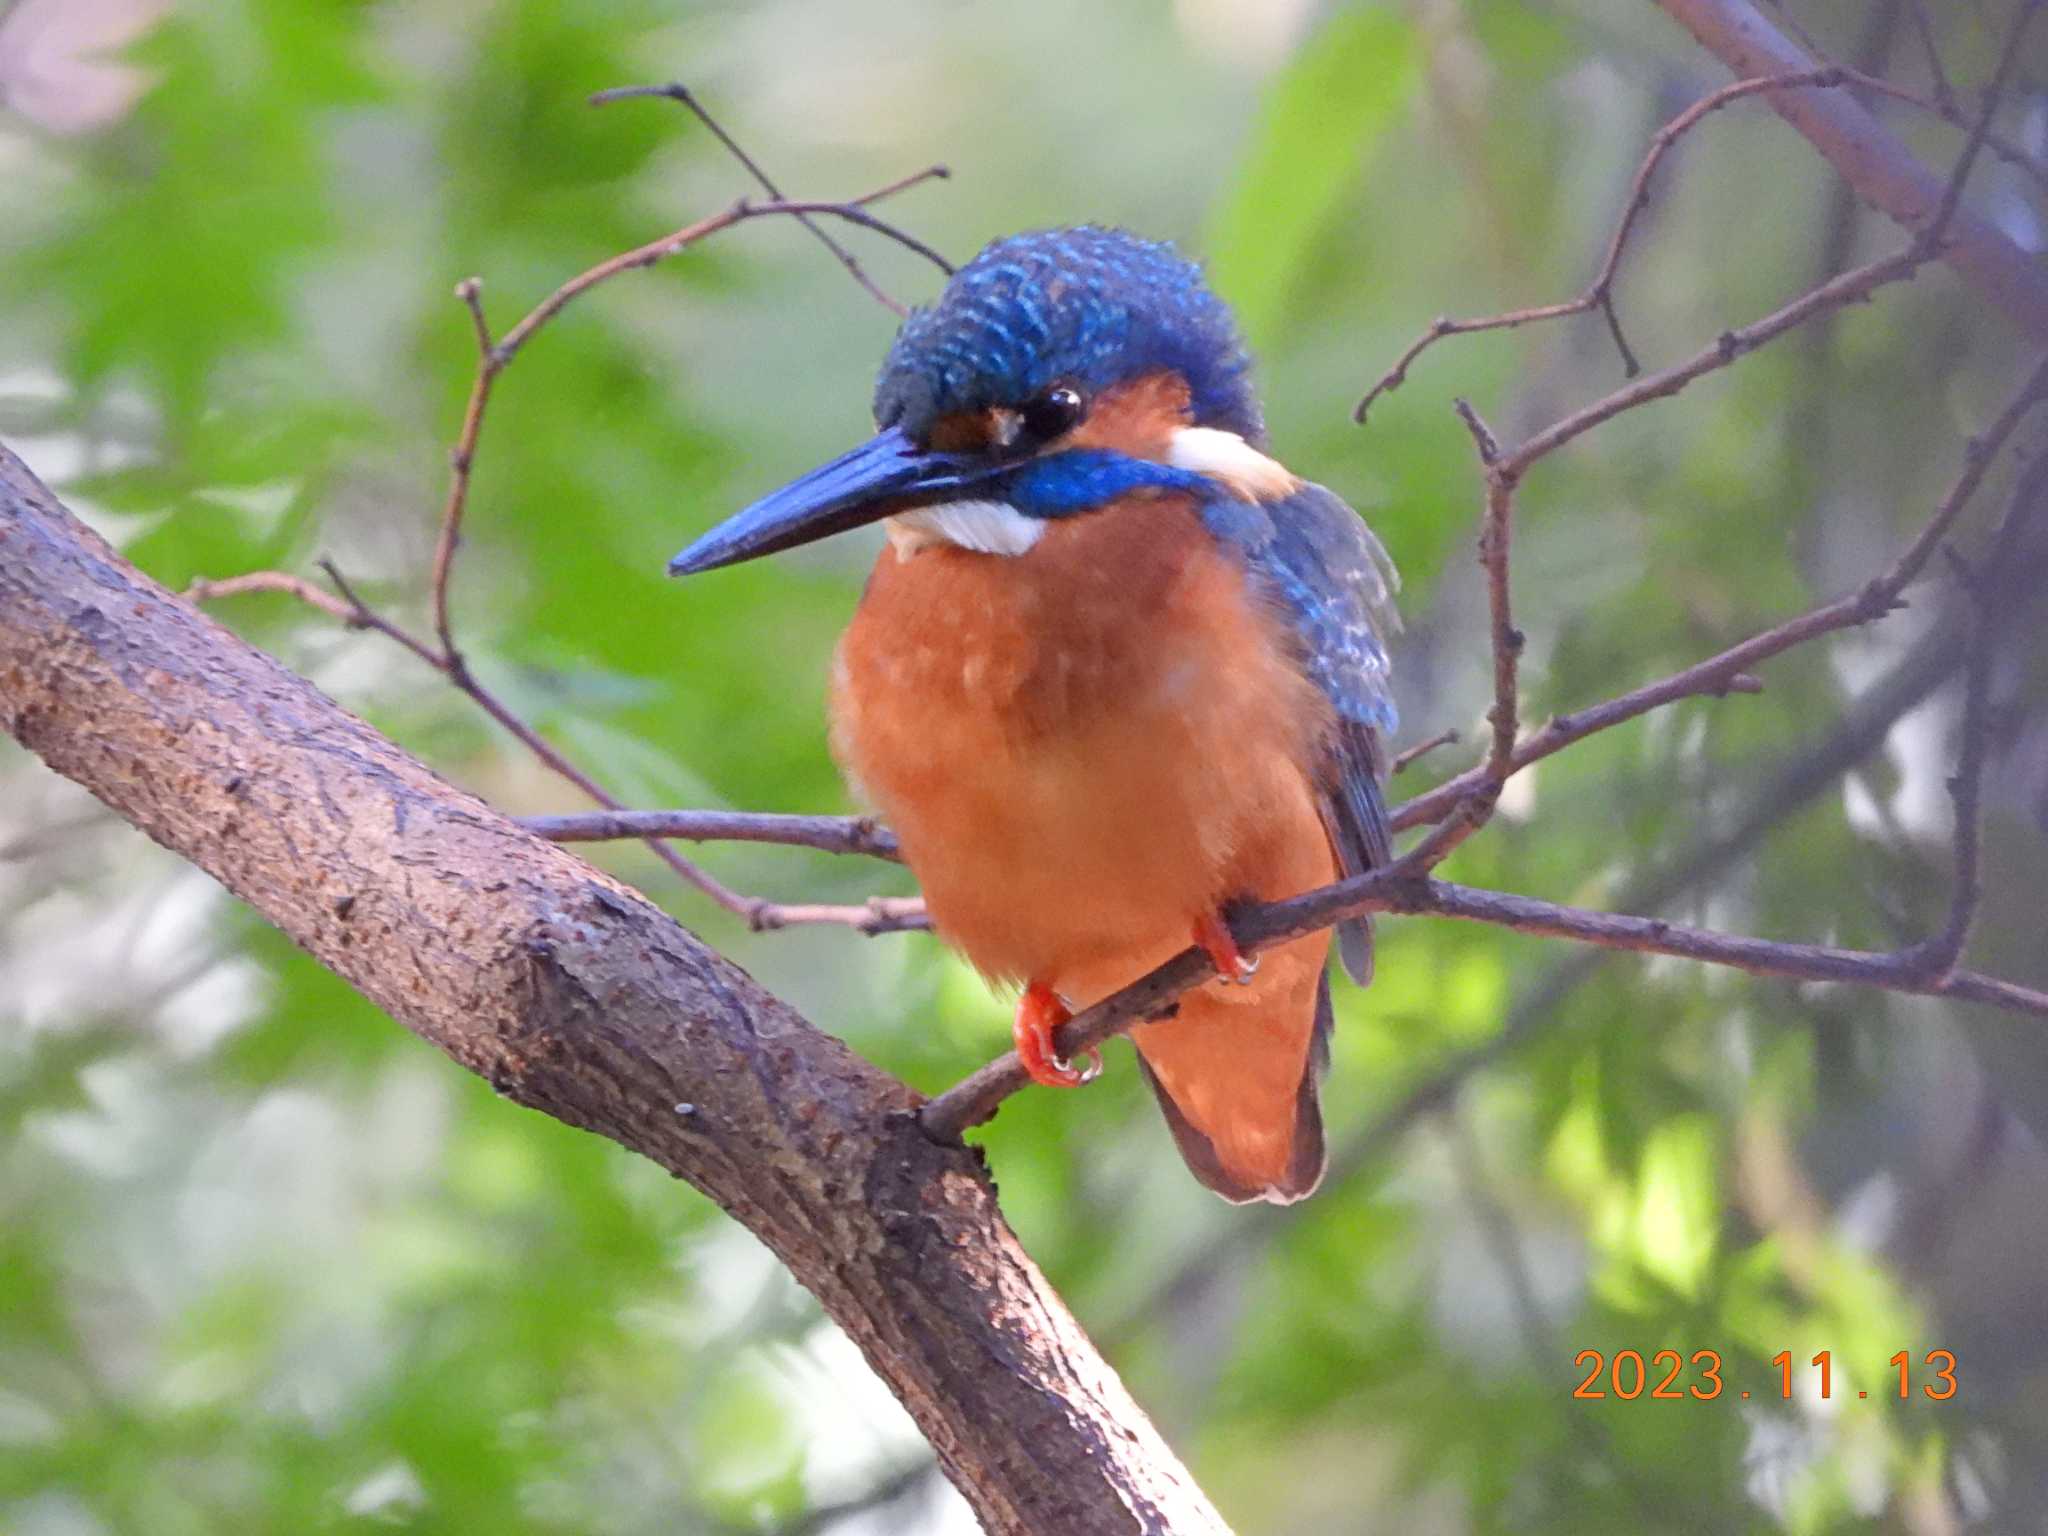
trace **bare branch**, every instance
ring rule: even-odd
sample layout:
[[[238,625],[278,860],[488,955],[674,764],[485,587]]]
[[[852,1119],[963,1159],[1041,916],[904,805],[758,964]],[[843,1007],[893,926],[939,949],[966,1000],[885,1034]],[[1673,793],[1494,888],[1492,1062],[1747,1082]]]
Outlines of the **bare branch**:
[[[1515,770],[1514,757],[1519,732],[1518,663],[1526,638],[1513,622],[1511,599],[1511,551],[1515,482],[1499,472],[1500,449],[1494,434],[1469,403],[1461,399],[1455,405],[1475,443],[1484,473],[1486,492],[1478,556],[1485,573],[1495,697],[1487,715],[1490,727],[1489,750],[1479,772],[1446,816],[1402,861],[1427,874],[1490,818],[1503,786]]]
[[[315,608],[344,623],[354,625],[357,621],[356,610],[347,600],[320,589],[301,577],[278,571],[259,571],[218,579],[199,578],[191,582],[182,594],[187,600],[200,605],[223,599],[255,593],[282,593]]]
[[[1797,88],[1831,88],[1841,85],[1851,72],[1831,66],[1733,82],[1692,104],[1657,131],[1631,182],[1624,208],[1596,274],[1586,289],[1574,299],[1468,320],[1438,319],[1402,353],[1393,366],[1372,385],[1354,408],[1353,419],[1363,425],[1374,402],[1404,384],[1409,369],[1429,348],[1449,337],[1522,326],[1584,314],[1597,309],[1604,314],[1628,379],[1640,373],[1640,366],[1624,336],[1613,306],[1612,291],[1633,230],[1650,201],[1650,182],[1661,163],[1683,137],[1709,115],[1743,98],[1767,91]]]
[[[1388,771],[1390,776],[1397,776],[1414,763],[1429,754],[1445,746],[1456,744],[1461,738],[1461,734],[1456,728],[1448,728],[1404,750],[1393,758]]]
[[[2048,994],[1966,970],[1933,977],[1910,953],[1882,953],[1730,935],[1653,918],[1591,911],[1523,896],[1417,877],[1406,858],[1387,868],[1233,915],[1230,926],[1240,951],[1248,954],[1363,913],[1431,914],[1616,950],[1666,955],[1796,981],[1856,984],[1904,993],[1943,996],[2048,1018]],[[1054,1037],[1057,1052],[1069,1060],[1142,1022],[1170,1015],[1174,998],[1215,975],[1206,953],[1192,947],[1072,1019]],[[1030,1081],[1013,1053],[1001,1056],[927,1103],[920,1116],[927,1133],[945,1142],[989,1118],[1004,1099]]]
[[[269,571],[192,584],[184,595],[196,603],[255,591],[287,594],[355,628],[374,630],[401,645],[444,676],[549,769],[614,814],[632,814],[598,782],[579,768],[483,683],[467,665],[370,608],[331,562],[322,562],[340,595],[331,595],[288,573]],[[845,926],[867,935],[927,928],[921,901],[876,897],[861,905],[785,904],[738,893],[652,835],[639,834],[656,856],[693,887],[758,931],[829,924]]]
[[[867,936],[904,931],[928,931],[930,924],[923,899],[915,897],[875,897],[857,905],[758,903],[750,924],[759,932],[804,926],[844,926]]]
[[[467,277],[454,291],[470,316],[479,349],[478,363],[451,458],[451,472],[438,530],[428,588],[435,641],[425,641],[375,612],[355,594],[337,569],[326,566],[341,596],[334,599],[300,579],[276,571],[194,585],[189,595],[196,601],[255,590],[284,592],[356,627],[372,629],[398,642],[445,676],[551,770],[609,811],[623,811],[623,805],[476,679],[455,639],[450,608],[450,589],[482,428],[496,380],[540,329],[583,293],[622,273],[652,265],[720,231],[759,217],[830,215],[885,234],[945,267],[944,260],[918,240],[866,211],[870,204],[946,172],[934,165],[847,202],[742,202],[591,267],[548,294],[503,336],[494,341],[482,304],[480,279]],[[870,934],[927,927],[921,902],[879,897],[858,906],[777,903],[736,892],[662,841],[649,838],[648,847],[685,882],[759,931],[834,922]]]
[[[662,85],[617,87],[595,93],[589,100],[596,106],[624,99],[652,97],[665,98],[682,104],[703,124],[770,197],[782,201],[784,193],[750,155],[735,140],[692,91],[678,81]],[[908,315],[908,308],[888,294],[869,275],[859,261],[808,212],[795,213],[795,219],[827,248],[865,291],[900,318]],[[920,251],[934,261],[950,277],[954,266],[921,245]],[[943,166],[919,174],[916,180],[949,174]],[[888,190],[902,190],[901,184]]]
[[[1696,380],[1730,365],[1742,357],[1819,316],[1868,299],[1877,288],[1910,276],[1932,258],[1910,248],[1845,272],[1753,323],[1721,334],[1716,341],[1685,362],[1650,374],[1567,416],[1504,455],[1494,471],[1517,481],[1535,462],[1614,417],[1652,401],[1676,395]]]
[[[1933,108],[1941,115],[1955,120],[1959,113],[1954,92],[1947,75],[1923,0],[1907,0],[1907,7],[1925,56],[1934,93]]]
[[[1862,199],[1917,235],[1934,221],[1946,198],[1947,183],[1918,160],[1903,142],[1844,91],[1783,91],[1769,94],[1771,105],[1853,184]],[[2048,271],[1987,220],[1958,207],[1939,256],[2035,343],[2048,345]],[[1740,77],[1776,76],[1811,68],[1814,62],[1786,37],[1748,0],[1658,0],[1659,5]],[[2029,19],[2039,0],[2024,0]]]
[[[1873,621],[1890,612],[1978,490],[1991,463],[2029,412],[2048,397],[2048,361],[2041,363],[2016,390],[1987,429],[1966,444],[1961,468],[1930,520],[1891,566],[1858,590],[1765,631],[1693,666],[1603,703],[1557,717],[1517,745],[1509,769],[1516,772],[1596,732],[1611,728],[1677,700],[1751,690],[1739,682],[1756,665],[1825,634]],[[1488,770],[1482,765],[1400,805],[1391,822],[1398,831],[1441,820],[1480,788]]]
[[[536,835],[557,843],[657,838],[676,838],[694,841],[741,841],[805,847],[832,853],[862,855],[899,862],[901,857],[894,834],[871,818],[681,810],[673,811],[623,811],[520,818],[520,824]]]
[[[1942,929],[1912,953],[1933,975],[1945,975],[1954,969],[1964,951],[1981,897],[1981,787],[1991,736],[1990,688],[1993,658],[2020,605],[1998,579],[2017,555],[2023,535],[2048,501],[2048,450],[2036,457],[2022,476],[1984,559],[1975,569],[1957,563],[1973,609],[1957,769],[1948,782],[1954,808],[1953,887],[1949,912]],[[2048,382],[2048,360],[2036,378]]]

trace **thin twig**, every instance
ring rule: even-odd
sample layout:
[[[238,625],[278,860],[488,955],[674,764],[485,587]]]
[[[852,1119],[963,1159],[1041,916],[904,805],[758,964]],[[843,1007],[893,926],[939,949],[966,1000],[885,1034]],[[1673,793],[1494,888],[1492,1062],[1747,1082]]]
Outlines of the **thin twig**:
[[[1950,95],[1944,104],[1882,77],[1855,69],[1845,69],[1846,80],[1858,89],[1872,92],[1940,117],[1950,125],[1969,132],[1973,121],[1963,113]],[[2011,138],[1992,129],[1984,134],[1984,143],[1998,158],[2048,190],[2048,162],[2031,153]]]
[[[694,93],[678,81],[662,85],[619,87],[597,92],[589,98],[592,105],[600,105],[624,99],[652,97],[668,99],[682,104],[703,124],[770,197],[780,201],[785,194],[751,156],[737,142]],[[883,290],[870,276],[855,256],[808,213],[797,213],[794,218],[826,247],[865,291],[900,318],[907,315],[909,309]],[[950,276],[954,269],[947,261],[934,257],[943,272]],[[945,167],[935,167],[919,176],[948,174]]]
[[[451,472],[437,534],[429,585],[432,622],[440,650],[452,678],[466,674],[466,664],[454,641],[449,606],[449,589],[472,477],[475,452],[493,383],[511,357],[494,346],[481,301],[481,280],[473,275],[457,284],[454,292],[471,316],[479,351],[479,362],[450,461]]]
[[[1719,876],[1880,746],[1901,717],[1924,702],[1958,668],[1962,647],[1948,629],[1935,629],[1859,699],[1823,740],[1764,769],[1745,803],[1723,827],[1658,868],[1639,872],[1628,880],[1613,902],[1622,909],[1656,913]],[[1322,1189],[1328,1193],[1380,1165],[1418,1122],[1451,1106],[1466,1081],[1501,1064],[1558,1019],[1564,1003],[1612,957],[1612,951],[1584,946],[1565,953],[1516,999],[1497,1033],[1436,1063],[1333,1149]],[[1196,1304],[1218,1273],[1285,1228],[1278,1207],[1255,1210],[1230,1244],[1209,1245],[1164,1277],[1113,1326],[1104,1342],[1112,1344],[1134,1332],[1139,1320]],[[2014,594],[2024,599],[2032,588],[2016,581]]]
[[[1925,55],[1934,96],[1934,109],[1942,116],[1954,120],[1960,115],[1956,97],[1942,61],[1929,17],[1922,0],[1907,0],[1907,7]]]
[[[428,664],[445,673],[449,671],[445,657],[417,637],[372,609],[358,594],[331,559],[322,558],[318,563],[328,576],[345,607],[341,616],[350,628],[377,632],[399,644]],[[288,576],[288,592],[327,611],[334,611],[318,599],[326,596]],[[204,601],[197,591],[204,583],[195,583],[190,595],[194,601]],[[260,576],[279,573],[256,573]]]
[[[520,824],[533,834],[558,843],[673,838],[695,841],[738,841],[804,847],[831,853],[861,855],[901,862],[896,836],[871,818],[681,810],[605,812],[520,818]]]
[[[1960,111],[1944,77],[1939,76],[1935,101],[1883,78],[1839,64],[1818,68],[1733,81],[1691,104],[1657,132],[1633,179],[1624,209],[1594,280],[1574,299],[1464,320],[1439,317],[1401,353],[1394,364],[1371,386],[1353,409],[1354,420],[1363,425],[1374,402],[1403,385],[1412,365],[1428,350],[1449,337],[1519,327],[1599,311],[1605,316],[1628,378],[1634,379],[1640,370],[1614,310],[1613,290],[1629,239],[1649,202],[1651,177],[1679,139],[1712,113],[1743,98],[1775,90],[1837,88],[1849,83],[1937,115],[1970,135],[1959,175],[1951,175],[1943,203],[1930,227],[1945,228],[1952,220],[1971,161],[1983,146],[2048,188],[2048,165],[1993,129],[1993,110],[1982,111],[1972,120]],[[1989,102],[1994,107],[2018,55],[2017,43],[2038,0],[2030,0],[2016,20],[2011,45],[2003,53]],[[1926,24],[1915,1],[1916,20]]]
[[[1974,165],[1986,142],[2003,95],[2016,69],[2025,35],[2045,0],[2020,0],[1992,76],[1984,91],[1981,107],[1935,211],[1917,241],[1930,255],[1939,253],[1940,244],[1953,221]]]
[[[1478,778],[1438,825],[1403,860],[1421,874],[1430,871],[1489,820],[1505,782],[1515,772],[1514,757],[1519,733],[1518,664],[1526,639],[1513,622],[1511,594],[1511,551],[1515,482],[1499,473],[1500,449],[1495,435],[1468,401],[1457,400],[1458,413],[1472,435],[1484,474],[1486,491],[1478,558],[1485,572],[1494,678],[1494,699],[1487,716],[1490,728],[1489,747]]]
[[[1910,277],[1931,258],[1911,247],[1841,274],[1750,325],[1723,332],[1716,341],[1685,362],[1642,377],[1558,421],[1503,456],[1495,471],[1518,480],[1535,462],[1614,417],[1653,400],[1674,396],[1700,378],[1719,370],[1816,317],[1867,300],[1878,287]]]
[[[194,582],[186,591],[187,598],[197,603],[252,592],[282,593],[302,601],[353,628],[374,630],[404,647],[441,674],[531,752],[542,764],[612,813],[625,813],[625,807],[478,680],[472,670],[370,607],[331,562],[322,562],[340,595],[328,593],[289,573],[265,571],[220,580]],[[837,925],[868,935],[928,928],[922,902],[914,898],[873,898],[859,905],[786,904],[738,893],[652,835],[636,834],[680,877],[723,908],[743,918],[757,932],[809,925]]]
[[[2008,569],[2018,552],[2022,538],[2048,498],[2048,451],[2042,452],[2023,473],[1983,561],[1973,568],[1958,564],[1973,609],[1957,767],[1948,782],[1954,810],[1952,891],[1948,915],[1941,929],[1913,952],[1933,976],[1947,974],[1961,960],[1981,897],[1981,788],[1991,737],[1990,687],[1994,656],[2019,604],[2001,591],[1996,576]],[[2041,376],[2048,376],[2048,362],[2044,362]]]
[[[1455,728],[1448,728],[1402,751],[1394,757],[1388,770],[1389,776],[1397,776],[1414,763],[1429,754],[1445,746],[1456,744],[1461,738],[1461,733]]]
[[[2048,361],[2041,363],[2014,392],[1990,425],[1965,445],[1962,466],[1927,523],[1890,567],[1859,589],[1766,630],[1688,668],[1600,704],[1557,716],[1518,744],[1510,763],[1514,773],[1586,737],[1682,699],[1751,690],[1739,680],[1760,663],[1826,634],[1873,621],[1896,609],[1903,592],[1920,574],[1930,556],[1970,502],[2000,450],[2032,409],[2048,397]],[[1396,831],[1440,821],[1479,788],[1487,771],[1482,764],[1398,806],[1390,818]]]
[[[1964,969],[1933,977],[1911,952],[1884,953],[1732,935],[1653,918],[1585,910],[1506,892],[1476,888],[1415,876],[1404,859],[1393,866],[1233,915],[1230,927],[1239,949],[1247,955],[1365,912],[1431,914],[1616,950],[1665,955],[1795,981],[1866,985],[1897,992],[1949,997],[2048,1018],[2048,994]],[[1180,994],[1215,975],[1207,953],[1191,947],[1078,1015],[1058,1032],[1054,1043],[1059,1055],[1072,1060],[1142,1021],[1163,1017]],[[926,1134],[947,1142],[990,1117],[1003,1100],[1030,1081],[1014,1053],[1005,1053],[927,1103],[920,1115]]]
[[[346,624],[356,624],[356,610],[346,600],[319,588],[304,578],[279,571],[257,571],[224,578],[198,578],[189,583],[182,595],[196,605],[253,593],[283,593],[313,607]]]
[[[1412,366],[1424,352],[1448,337],[1523,326],[1598,311],[1604,314],[1628,378],[1636,377],[1641,367],[1625,338],[1613,306],[1612,292],[1629,240],[1649,200],[1649,186],[1655,171],[1680,139],[1710,114],[1748,96],[1779,89],[1839,87],[1849,73],[1836,65],[1823,68],[1738,81],[1717,89],[1682,111],[1656,133],[1632,180],[1625,206],[1598,270],[1589,286],[1574,299],[1467,320],[1440,317],[1410,345],[1354,406],[1353,419],[1363,425],[1376,399],[1400,387]]]
[[[454,290],[470,317],[478,351],[477,366],[454,448],[429,580],[429,601],[434,642],[425,641],[377,613],[351,589],[339,570],[327,563],[338,597],[282,572],[261,572],[222,581],[195,583],[188,594],[196,601],[257,590],[287,593],[354,627],[375,630],[402,645],[449,680],[550,769],[610,812],[624,811],[624,805],[565,756],[476,678],[456,641],[450,606],[450,587],[470,494],[479,439],[496,380],[540,329],[583,293],[624,272],[648,267],[720,231],[759,217],[829,215],[884,234],[951,271],[942,257],[914,237],[866,211],[870,204],[946,172],[935,165],[845,202],[742,202],[598,264],[557,287],[500,337],[494,338],[483,306],[481,280],[467,277]],[[921,901],[879,897],[859,906],[775,903],[736,892],[664,842],[649,838],[648,847],[684,881],[758,931],[805,924],[835,923],[872,933],[927,927]]]

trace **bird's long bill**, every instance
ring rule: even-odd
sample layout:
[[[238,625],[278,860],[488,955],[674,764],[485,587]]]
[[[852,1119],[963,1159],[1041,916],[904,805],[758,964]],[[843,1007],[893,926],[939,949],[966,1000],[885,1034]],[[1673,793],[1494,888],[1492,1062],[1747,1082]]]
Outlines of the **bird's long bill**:
[[[989,466],[979,459],[924,450],[894,427],[765,497],[704,534],[674,558],[667,567],[671,575],[694,574],[773,553],[870,523],[926,494],[946,491],[987,474]]]

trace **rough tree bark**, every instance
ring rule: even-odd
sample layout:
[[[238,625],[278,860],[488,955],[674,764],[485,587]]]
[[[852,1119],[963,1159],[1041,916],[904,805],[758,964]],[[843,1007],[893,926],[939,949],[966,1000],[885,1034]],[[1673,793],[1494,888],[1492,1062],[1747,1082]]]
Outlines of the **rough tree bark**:
[[[1007,1229],[977,1156],[920,1134],[911,1090],[799,1016],[633,891],[457,790],[317,690],[135,570],[67,513],[16,457],[0,447],[0,725],[164,846],[198,864],[399,1021],[517,1102],[614,1139],[702,1189],[761,1238],[843,1327],[909,1410],[991,1533],[1190,1533],[1226,1527]]]

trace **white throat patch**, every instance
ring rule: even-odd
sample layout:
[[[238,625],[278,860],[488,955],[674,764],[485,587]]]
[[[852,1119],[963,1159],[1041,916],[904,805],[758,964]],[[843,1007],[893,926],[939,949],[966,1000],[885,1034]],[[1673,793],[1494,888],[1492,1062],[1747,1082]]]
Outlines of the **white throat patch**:
[[[1284,466],[1234,433],[1216,428],[1182,427],[1173,431],[1166,461],[1173,467],[1207,475],[1221,481],[1246,500],[1265,501],[1290,495],[1303,483]]]
[[[1045,521],[1025,516],[1009,503],[995,500],[966,500],[923,507],[885,519],[886,534],[900,559],[907,559],[926,547],[944,544],[980,553],[1003,556],[1018,556],[1032,548],[1045,531]]]

